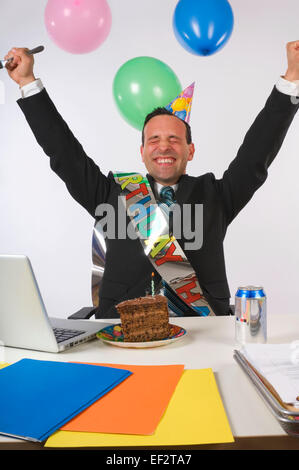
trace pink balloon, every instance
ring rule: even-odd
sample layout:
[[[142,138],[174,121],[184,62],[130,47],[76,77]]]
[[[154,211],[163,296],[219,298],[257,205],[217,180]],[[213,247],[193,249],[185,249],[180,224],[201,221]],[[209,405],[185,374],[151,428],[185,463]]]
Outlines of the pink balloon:
[[[67,51],[73,53],[78,54],[91,52],[100,46],[106,40],[111,28],[111,12],[108,4],[106,0],[48,0],[45,11],[45,22],[46,28],[51,38],[58,46]]]

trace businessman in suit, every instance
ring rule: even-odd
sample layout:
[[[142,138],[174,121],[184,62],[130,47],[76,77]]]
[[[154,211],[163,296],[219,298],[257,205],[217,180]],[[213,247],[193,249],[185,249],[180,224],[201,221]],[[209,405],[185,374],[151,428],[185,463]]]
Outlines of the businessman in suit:
[[[168,114],[155,114],[146,118],[141,149],[141,156],[147,170],[147,178],[155,195],[158,199],[161,187],[169,186],[174,189],[176,203],[181,206],[185,204],[203,204],[203,246],[197,250],[185,250],[186,255],[197,276],[206,299],[216,315],[228,315],[230,311],[229,303],[230,295],[226,274],[223,243],[227,228],[233,220],[267,178],[267,170],[280,149],[288,129],[298,109],[298,94],[297,81],[299,77],[299,40],[287,44],[288,67],[285,76],[279,78],[263,108],[248,131],[238,152],[221,179],[216,179],[212,172],[195,177],[185,173],[188,161],[192,160],[195,150],[185,122]],[[89,158],[55,107],[41,81],[33,75],[33,57],[26,55],[26,48],[12,48],[5,58],[13,57],[13,61],[7,65],[8,74],[19,85],[22,96],[18,103],[38,143],[49,157],[52,170],[64,181],[71,195],[94,217],[99,204],[110,203],[117,211],[120,188],[115,182],[112,171],[106,177],[93,160]],[[121,238],[106,239],[106,258],[105,271],[100,292],[100,303],[96,313],[96,318],[108,318],[119,317],[115,306],[119,301],[145,295],[153,268],[138,239]],[[185,241],[183,236],[178,242],[183,246]]]

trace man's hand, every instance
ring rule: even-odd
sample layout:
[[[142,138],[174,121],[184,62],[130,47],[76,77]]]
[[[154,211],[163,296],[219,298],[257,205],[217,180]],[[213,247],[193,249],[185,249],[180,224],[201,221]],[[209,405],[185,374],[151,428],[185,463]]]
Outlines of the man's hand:
[[[33,55],[25,54],[30,49],[26,48],[12,48],[4,58],[7,59],[13,56],[13,60],[7,62],[6,66],[9,76],[21,87],[35,80],[36,80],[33,71],[34,59]]]
[[[286,47],[287,49],[287,54],[288,66],[287,71],[283,78],[290,81],[299,81],[299,40],[297,41],[289,42]]]

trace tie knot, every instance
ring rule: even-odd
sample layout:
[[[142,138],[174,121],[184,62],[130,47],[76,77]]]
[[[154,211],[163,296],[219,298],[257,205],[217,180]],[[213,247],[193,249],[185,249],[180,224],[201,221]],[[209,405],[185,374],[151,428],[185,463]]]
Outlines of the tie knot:
[[[173,188],[170,186],[165,186],[161,189],[160,194],[161,200],[169,205],[170,205],[175,202],[175,194]]]

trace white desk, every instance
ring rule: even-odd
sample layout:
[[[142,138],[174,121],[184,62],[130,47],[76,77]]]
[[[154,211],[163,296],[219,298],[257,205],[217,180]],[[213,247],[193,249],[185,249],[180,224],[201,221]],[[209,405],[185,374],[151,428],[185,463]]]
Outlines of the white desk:
[[[108,345],[97,339],[80,345],[58,354],[47,353],[13,348],[0,348],[0,360],[5,362],[12,363],[24,358],[59,361],[71,361],[150,365],[155,364],[184,364],[186,369],[212,368],[214,372],[226,412],[236,441],[235,445],[217,446],[205,446],[205,448],[274,448],[299,449],[299,439],[287,435],[273,416],[246,375],[233,358],[234,340],[234,317],[221,317],[193,318],[187,318],[175,319],[174,323],[183,327],[187,330],[187,336],[175,343],[161,347],[149,349],[126,349]],[[299,338],[299,315],[286,315],[272,315],[268,320],[268,342],[275,343],[289,342]],[[21,441],[0,436],[0,449],[7,448],[40,448],[39,444],[32,444]]]

